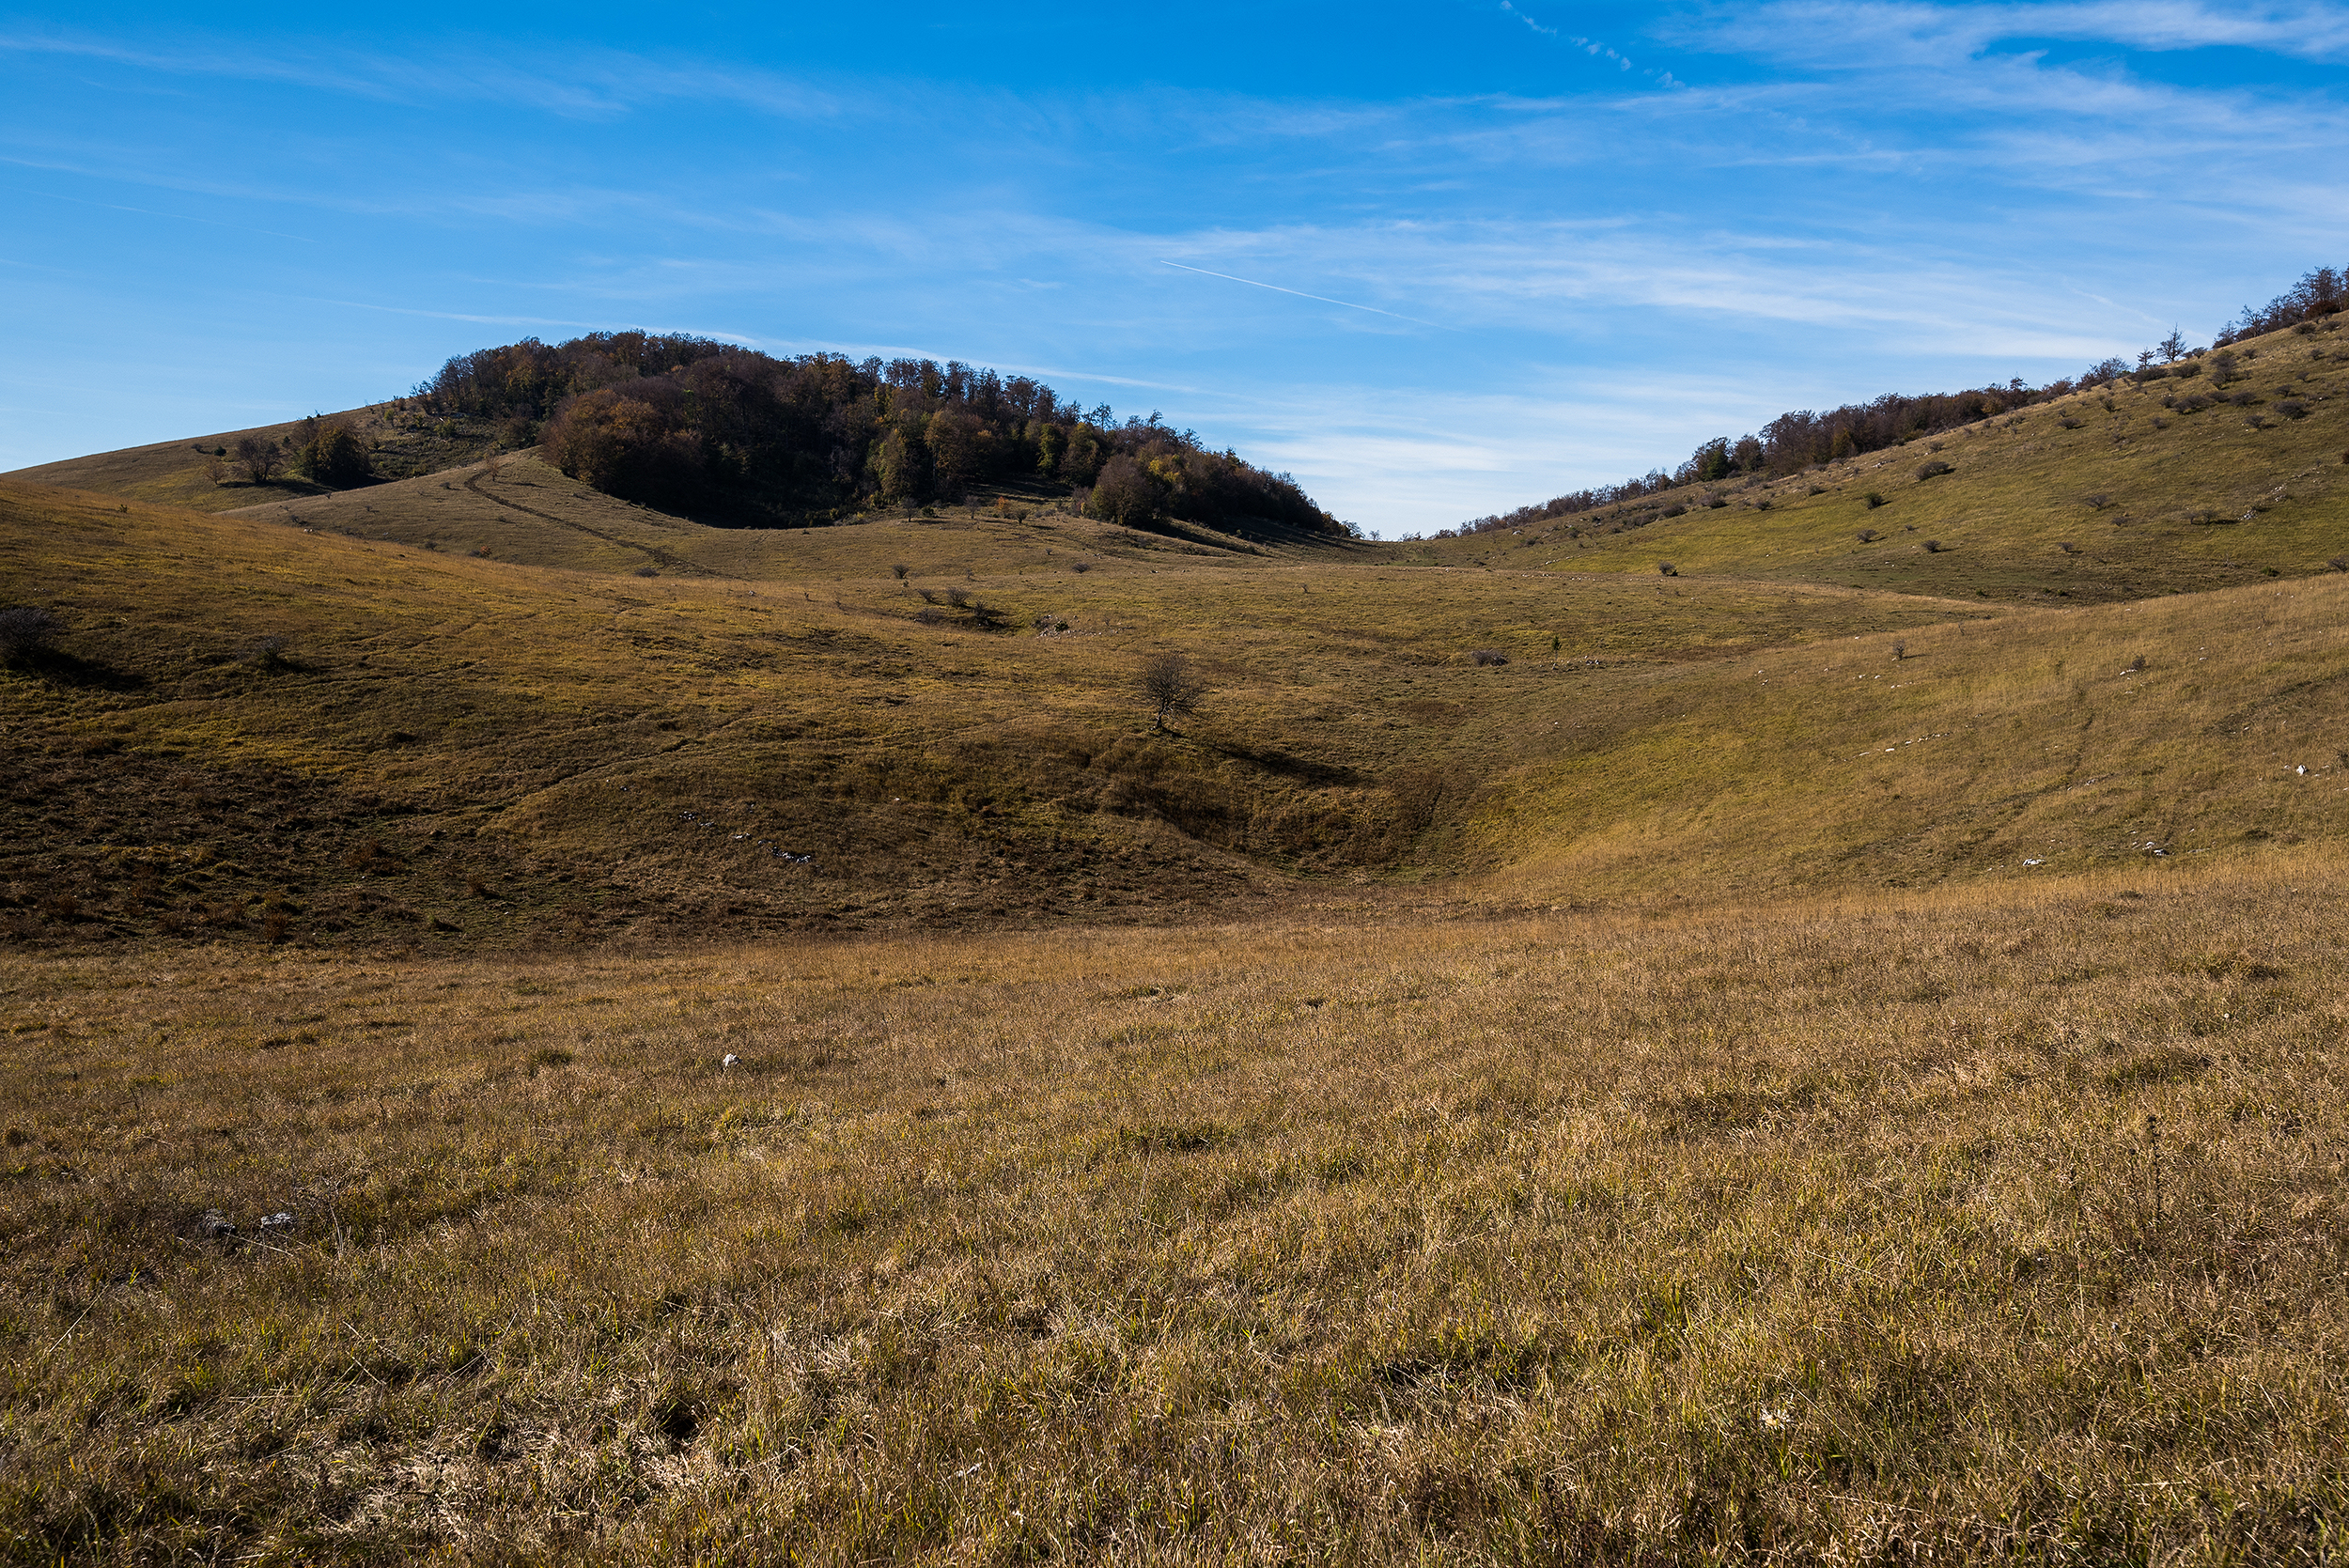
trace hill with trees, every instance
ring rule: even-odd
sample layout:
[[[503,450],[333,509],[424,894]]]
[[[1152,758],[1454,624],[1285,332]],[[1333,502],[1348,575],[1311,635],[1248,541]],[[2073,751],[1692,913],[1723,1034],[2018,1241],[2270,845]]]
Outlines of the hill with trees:
[[[1108,405],[1083,410],[1036,380],[954,363],[811,354],[784,359],[710,338],[624,332],[593,334],[552,346],[532,339],[454,357],[414,395],[424,412],[493,421],[508,447],[543,442],[549,462],[603,492],[704,520],[765,525],[843,520],[865,510],[963,500],[975,485],[1030,484],[1082,492],[1086,515],[1138,528],[1182,520],[1241,535],[1275,530],[1342,538],[1347,531],[1285,474],[1271,474],[1163,424],[1157,414],[1118,423]]]
[[[1481,517],[1437,535],[1438,538],[1537,524],[1557,518],[1632,503],[1671,490],[1750,476],[1776,478],[1929,437],[2126,380],[2139,386],[2173,376],[2188,378],[2201,374],[2202,358],[2215,349],[2325,319],[2349,306],[2349,277],[2330,267],[2315,268],[2263,309],[2247,305],[2238,320],[2222,330],[2209,349],[2190,347],[2175,329],[2159,344],[2139,353],[2135,366],[2110,356],[2074,377],[2033,387],[2016,376],[2006,382],[1949,394],[1890,394],[1827,411],[1797,410],[1781,414],[1756,433],[1710,439],[1672,470],[1659,468],[1613,485],[1579,489],[1503,513]]]

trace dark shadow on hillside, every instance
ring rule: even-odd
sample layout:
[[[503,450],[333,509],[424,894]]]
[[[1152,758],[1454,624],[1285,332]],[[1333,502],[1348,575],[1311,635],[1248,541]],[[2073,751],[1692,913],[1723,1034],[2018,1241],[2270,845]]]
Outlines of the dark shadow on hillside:
[[[1363,783],[1362,776],[1350,768],[1300,757],[1274,748],[1250,746],[1243,744],[1222,744],[1215,748],[1224,756],[1315,786],[1357,786]]]
[[[54,648],[44,648],[20,654],[0,668],[39,678],[53,685],[119,692],[142,690],[148,684],[147,676]]]

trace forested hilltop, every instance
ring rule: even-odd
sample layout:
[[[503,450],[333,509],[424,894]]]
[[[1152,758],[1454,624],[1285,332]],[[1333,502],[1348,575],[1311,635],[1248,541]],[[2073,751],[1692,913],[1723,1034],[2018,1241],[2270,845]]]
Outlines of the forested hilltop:
[[[1144,528],[1175,520],[1244,534],[1268,525],[1331,537],[1348,532],[1286,475],[1268,473],[1151,417],[1116,423],[1107,405],[1085,411],[1036,380],[960,364],[812,354],[785,359],[708,338],[622,332],[593,334],[552,346],[532,339],[454,357],[413,395],[427,412],[499,421],[506,445],[541,444],[548,461],[601,491],[710,521],[774,526],[847,520],[874,508],[961,499],[973,485],[1039,484],[1075,494],[1088,516]]]
[[[2322,320],[2349,308],[2349,275],[2328,266],[2312,270],[2263,308],[2245,306],[2240,318],[2219,333],[2211,349],[2190,348],[2175,329],[2163,342],[2139,353],[2135,366],[2114,357],[2090,366],[2078,377],[2032,387],[2020,379],[1951,394],[1890,395],[1821,412],[1803,409],[1781,414],[1754,434],[1712,439],[1673,470],[1657,469],[1618,484],[1578,490],[1502,514],[1484,516],[1437,535],[1440,537],[1522,527],[1552,518],[1600,509],[1691,485],[1709,485],[1741,475],[1786,476],[1811,467],[1896,445],[2125,379],[2138,382],[2201,374],[2203,356],[2250,337]]]

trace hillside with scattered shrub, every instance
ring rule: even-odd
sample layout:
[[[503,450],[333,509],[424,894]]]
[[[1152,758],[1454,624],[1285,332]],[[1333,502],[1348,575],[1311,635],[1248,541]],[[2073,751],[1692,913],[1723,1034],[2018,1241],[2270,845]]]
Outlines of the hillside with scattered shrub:
[[[2174,329],[2161,343],[2139,353],[2134,365],[2115,357],[2090,365],[2077,376],[2033,386],[2017,377],[2001,383],[1949,394],[1890,394],[1823,411],[1798,410],[1781,413],[1755,433],[1708,440],[1682,463],[1610,485],[1580,489],[1500,514],[1480,517],[1437,536],[1525,527],[1580,513],[1630,505],[1673,490],[1751,477],[1774,479],[1880,451],[2124,381],[2133,385],[2200,375],[2210,349],[2193,348]],[[2215,349],[2305,324],[2324,324],[2349,304],[2349,277],[2330,267],[2319,267],[2263,308],[2246,306],[2240,318],[2217,335]]]

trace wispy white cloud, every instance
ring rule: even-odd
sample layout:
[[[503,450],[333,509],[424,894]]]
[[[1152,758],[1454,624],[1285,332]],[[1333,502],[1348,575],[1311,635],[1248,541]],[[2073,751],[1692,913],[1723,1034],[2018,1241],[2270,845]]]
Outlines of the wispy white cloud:
[[[537,70],[517,67],[488,47],[469,48],[460,40],[420,59],[393,51],[368,52],[273,42],[270,48],[227,47],[197,36],[158,36],[133,42],[81,30],[0,30],[0,54],[71,56],[169,74],[275,83],[341,95],[416,104],[464,99],[515,104],[567,117],[609,118],[661,101],[724,101],[767,115],[821,118],[840,112],[838,96],[776,73],[701,62],[676,64],[613,50],[574,49]]]
[[[1779,0],[1707,15],[1701,25],[1675,30],[1675,39],[1687,47],[1758,55],[1841,72],[1870,72],[1894,66],[1939,64],[1980,54],[2003,41],[2038,39],[2100,43],[2154,53],[2229,46],[2318,62],[2349,57],[2349,7],[2323,4],[2217,7],[2183,0],[2060,0],[2024,5],[1921,4],[1900,0]]]

